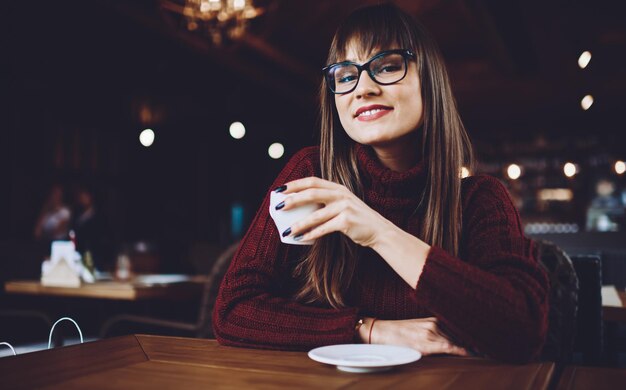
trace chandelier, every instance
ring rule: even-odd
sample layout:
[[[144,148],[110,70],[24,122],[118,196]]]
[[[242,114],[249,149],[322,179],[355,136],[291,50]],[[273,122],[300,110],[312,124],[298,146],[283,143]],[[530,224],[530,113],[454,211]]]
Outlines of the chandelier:
[[[222,45],[225,40],[237,40],[243,36],[248,26],[248,21],[258,16],[264,12],[261,8],[255,8],[251,0],[185,0],[183,7],[170,1],[164,0],[161,5],[165,8],[183,15],[186,28],[190,31],[196,31],[205,32],[211,39],[215,45]]]

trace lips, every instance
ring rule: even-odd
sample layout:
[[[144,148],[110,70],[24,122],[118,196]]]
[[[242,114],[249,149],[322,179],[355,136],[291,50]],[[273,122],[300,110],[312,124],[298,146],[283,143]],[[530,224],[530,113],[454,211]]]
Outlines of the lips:
[[[359,108],[355,113],[354,117],[361,121],[366,121],[378,119],[393,110],[393,108],[388,106],[380,105],[370,105],[364,106]]]

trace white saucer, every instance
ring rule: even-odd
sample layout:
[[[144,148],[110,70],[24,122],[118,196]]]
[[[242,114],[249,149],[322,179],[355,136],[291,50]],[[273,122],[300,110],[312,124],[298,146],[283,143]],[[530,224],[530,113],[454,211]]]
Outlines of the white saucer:
[[[358,373],[375,372],[388,370],[395,366],[415,362],[421,358],[421,353],[408,347],[387,345],[367,344],[343,344],[316,348],[308,352],[308,356],[313,360],[323,363],[336,365],[339,370]]]
[[[189,275],[177,274],[143,274],[141,275],[137,275],[133,281],[135,285],[148,286],[157,286],[185,282],[189,281],[191,279]]]

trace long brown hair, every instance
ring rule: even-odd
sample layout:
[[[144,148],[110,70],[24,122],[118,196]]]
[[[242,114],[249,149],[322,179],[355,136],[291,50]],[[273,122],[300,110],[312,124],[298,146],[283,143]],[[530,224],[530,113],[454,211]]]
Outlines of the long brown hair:
[[[434,41],[420,23],[392,4],[383,4],[359,9],[352,13],[336,32],[330,48],[327,63],[334,63],[344,59],[348,44],[353,44],[365,54],[390,48],[401,48],[412,49],[415,53],[424,107],[421,146],[421,153],[427,167],[427,183],[423,192],[414,196],[421,197],[420,214],[422,218],[421,239],[430,245],[436,245],[456,256],[459,252],[462,225],[461,190],[461,170],[463,165],[472,171],[474,165],[471,144],[460,118],[442,57]],[[345,293],[351,283],[357,261],[358,245],[340,233],[333,233],[317,240],[311,247],[307,255],[293,273],[302,280],[303,284],[295,299],[311,303],[326,303],[336,308],[346,306]],[[363,190],[358,170],[354,141],[349,138],[340,123],[333,97],[323,79],[320,91],[320,157],[322,178],[344,185],[362,199]]]

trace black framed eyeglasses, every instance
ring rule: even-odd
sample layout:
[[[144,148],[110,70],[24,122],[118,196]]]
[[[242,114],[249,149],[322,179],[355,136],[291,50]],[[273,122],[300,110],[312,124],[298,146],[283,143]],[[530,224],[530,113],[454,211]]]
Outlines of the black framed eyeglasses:
[[[328,87],[333,94],[346,94],[355,90],[358,84],[361,72],[366,70],[372,80],[381,85],[389,85],[400,81],[406,76],[408,68],[408,59],[415,59],[415,53],[408,49],[397,49],[380,52],[361,65],[353,62],[347,61],[332,64],[327,66],[322,69]]]

